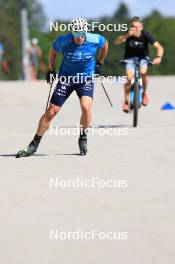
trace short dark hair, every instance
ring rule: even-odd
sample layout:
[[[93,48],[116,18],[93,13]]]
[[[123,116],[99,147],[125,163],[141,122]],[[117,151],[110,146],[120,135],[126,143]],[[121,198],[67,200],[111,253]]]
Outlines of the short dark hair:
[[[142,20],[142,18],[138,16],[134,16],[131,20],[131,22],[139,22],[143,23]]]

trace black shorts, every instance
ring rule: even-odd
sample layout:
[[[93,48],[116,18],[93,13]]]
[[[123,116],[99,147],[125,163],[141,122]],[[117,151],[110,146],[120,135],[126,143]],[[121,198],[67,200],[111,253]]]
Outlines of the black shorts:
[[[75,90],[77,94],[80,99],[83,96],[88,96],[92,98],[93,98],[94,87],[94,83],[92,81],[77,83],[70,82],[68,83],[59,81],[56,86],[54,90],[53,94],[51,98],[50,103],[55,105],[61,107],[71,94]]]

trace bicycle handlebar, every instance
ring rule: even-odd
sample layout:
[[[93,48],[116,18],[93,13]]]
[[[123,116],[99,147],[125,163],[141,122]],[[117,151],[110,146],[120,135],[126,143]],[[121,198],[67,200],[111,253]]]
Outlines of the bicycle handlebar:
[[[127,59],[122,59],[124,60],[120,60],[118,61],[122,64],[131,63],[135,64],[140,63],[140,60],[139,59],[135,61]],[[148,65],[151,66],[153,65],[153,62],[149,59],[150,60],[146,59]]]

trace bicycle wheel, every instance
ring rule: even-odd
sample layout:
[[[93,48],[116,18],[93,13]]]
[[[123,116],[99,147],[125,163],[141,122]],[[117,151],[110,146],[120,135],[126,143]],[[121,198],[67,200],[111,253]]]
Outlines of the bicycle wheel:
[[[138,114],[140,102],[138,101],[140,101],[139,98],[139,83],[137,82],[135,82],[134,87],[134,96],[133,111],[133,127],[137,127],[138,121]]]

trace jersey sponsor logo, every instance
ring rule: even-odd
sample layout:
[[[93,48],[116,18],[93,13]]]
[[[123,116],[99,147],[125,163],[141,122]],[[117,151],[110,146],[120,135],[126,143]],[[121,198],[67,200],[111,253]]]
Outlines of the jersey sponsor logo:
[[[61,96],[66,96],[66,94],[62,94],[61,92],[57,92],[55,93]]]
[[[64,85],[63,85],[59,88],[65,90],[66,90],[66,86]]]
[[[69,52],[66,54],[65,55],[66,58],[70,61],[75,62],[79,61],[84,62],[93,58],[93,54],[89,52],[78,51],[73,53]]]
[[[129,46],[132,48],[140,48],[138,49],[143,48],[144,44],[144,43],[140,41],[135,41],[133,40],[129,42]]]
[[[61,86],[57,88],[55,92],[57,92],[55,93],[61,96],[66,96],[66,86],[65,85],[61,85]]]
[[[92,90],[93,88],[90,82],[89,85],[87,82],[83,88],[85,90]]]

